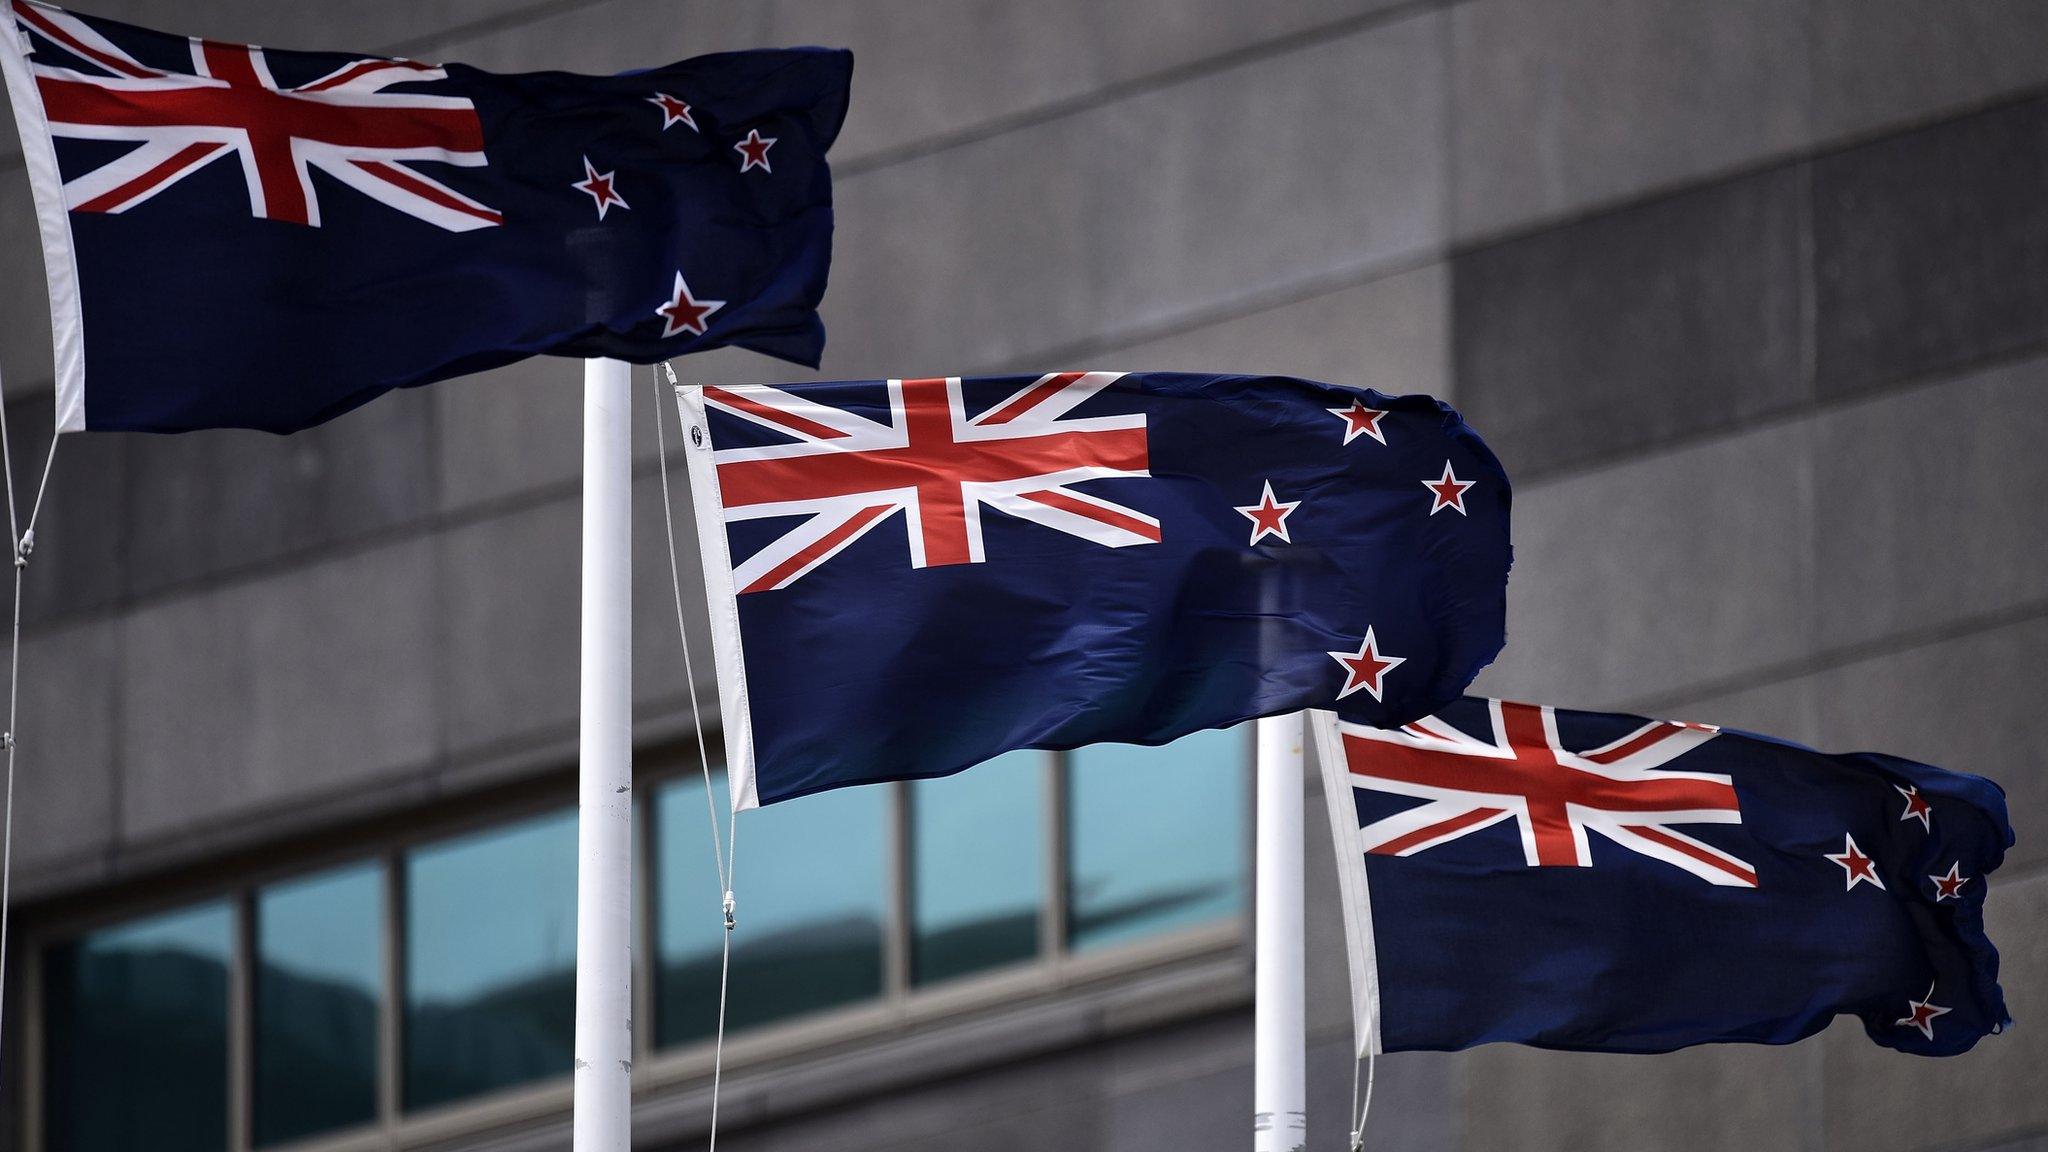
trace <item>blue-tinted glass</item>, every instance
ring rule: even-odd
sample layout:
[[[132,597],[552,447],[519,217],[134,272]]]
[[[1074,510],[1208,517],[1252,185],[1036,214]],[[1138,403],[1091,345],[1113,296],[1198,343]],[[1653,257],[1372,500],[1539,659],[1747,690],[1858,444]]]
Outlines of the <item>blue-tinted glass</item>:
[[[1241,914],[1245,903],[1247,743],[1243,730],[1197,732],[1162,748],[1101,744],[1072,752],[1069,780],[1070,834],[1068,936],[1072,948],[1086,949]]]
[[[543,1078],[569,1075],[573,1061],[576,853],[576,815],[572,810],[415,850],[405,862],[404,1103],[411,1110]]]
[[[915,782],[911,787],[913,980],[928,983],[1036,956],[1044,882],[1044,802],[1046,753],[1020,750],[951,777]]]
[[[228,976],[233,949],[233,915],[228,903],[207,904],[98,932],[49,949],[45,965],[46,1147],[55,1152],[219,1152],[227,1143]]]
[[[882,987],[882,942],[886,911],[883,846],[886,788],[857,786],[742,813],[738,819],[738,929],[733,941],[728,1029],[737,1029],[876,997]],[[711,1036],[715,1028],[722,921],[703,782],[685,777],[656,793],[656,1035],[658,1044],[677,1044]],[[723,777],[715,784],[717,810],[723,814],[727,803]]]
[[[370,1122],[376,1117],[376,1067],[378,1011],[381,994],[382,868],[371,862],[273,885],[256,896],[255,952],[254,1140],[260,1146]]]

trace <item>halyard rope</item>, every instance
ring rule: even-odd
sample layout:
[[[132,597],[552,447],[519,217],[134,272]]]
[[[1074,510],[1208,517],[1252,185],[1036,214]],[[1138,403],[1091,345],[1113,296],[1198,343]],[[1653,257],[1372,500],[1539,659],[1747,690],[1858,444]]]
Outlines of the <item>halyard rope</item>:
[[[1352,1152],[1361,1152],[1364,1141],[1364,1129],[1370,1106],[1374,1079],[1376,1054],[1369,1050],[1363,1061],[1354,1060],[1353,1078],[1350,1115],[1357,1117],[1349,1135],[1349,1147]],[[1366,1072],[1364,1100],[1362,1108],[1359,1093],[1359,1074],[1361,1062]]]
[[[655,385],[658,468],[674,604],[684,658],[686,681],[705,792],[715,866],[722,890],[721,907],[723,925],[719,991],[711,1098],[710,1131],[707,1152],[715,1152],[722,1077],[722,1058],[727,1012],[732,937],[736,924],[733,878],[736,849],[736,809],[728,802],[729,817],[723,848],[720,844],[715,800],[710,775],[706,740],[697,693],[683,600],[668,473],[669,459],[666,451],[663,382],[657,377]],[[670,363],[661,364],[672,400],[680,395],[682,388]],[[680,426],[681,410],[676,409]]]
[[[21,530],[17,518],[4,395],[0,395],[0,472],[5,472],[5,489],[10,539],[13,543],[13,583],[6,728],[0,735],[0,746],[5,750],[5,788],[4,813],[0,813],[0,1023],[4,1023],[5,985],[11,901],[12,816],[17,742],[16,738],[23,578],[34,544],[34,526],[48,484],[60,434],[54,429],[26,529]]]

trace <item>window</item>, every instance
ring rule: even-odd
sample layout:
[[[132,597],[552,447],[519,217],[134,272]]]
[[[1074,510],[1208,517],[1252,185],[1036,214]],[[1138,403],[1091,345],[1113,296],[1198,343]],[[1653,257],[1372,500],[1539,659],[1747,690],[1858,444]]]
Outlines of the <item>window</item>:
[[[208,902],[44,940],[37,953],[42,1014],[31,1052],[41,1065],[40,1152],[227,1152],[233,1133],[258,1150],[445,1140],[447,1115],[422,1122],[419,1114],[461,1104],[499,1121],[533,1106],[531,1094],[492,1113],[494,1095],[567,1086],[573,1059],[577,815],[569,807],[387,844],[361,858],[214,895]],[[913,1004],[936,1014],[1155,962],[1154,954],[1117,945],[1168,936],[1197,951],[1236,940],[1246,903],[1248,744],[1241,733],[1199,733],[1166,748],[1098,747],[1072,753],[1017,752],[946,779],[838,790],[740,815],[729,1031],[737,1034],[831,1017],[818,1034],[855,1036],[890,1008]],[[706,801],[726,828],[724,779],[643,774],[641,834],[646,836],[634,978],[651,1011],[635,1036],[642,1086],[695,1077],[715,1023],[722,922]]]
[[[229,971],[233,953],[233,918],[229,903],[220,900],[90,934],[51,949],[45,960],[45,1147],[69,1152],[220,1152],[227,1144]]]
[[[573,1059],[574,975],[576,929],[576,816],[573,809],[414,850],[405,861],[404,1106],[411,1111],[566,1072]]]
[[[1246,848],[1245,824],[1247,737],[1241,730],[1197,732],[1163,747],[1097,744],[1069,754],[1070,846],[1068,941],[1074,950],[1086,950],[1241,913],[1245,904]]]
[[[870,787],[836,790],[741,815],[737,875],[742,902],[736,914],[743,931],[734,937],[727,1026],[731,1031],[877,997],[883,992],[883,940],[887,914],[884,845],[887,788]],[[714,1034],[723,921],[703,781],[687,776],[657,790],[655,804],[656,870],[656,1041],[666,1047]],[[725,812],[726,790],[723,775],[714,778],[716,811]]]
[[[382,997],[383,869],[369,862],[274,885],[258,892],[255,903],[254,1078],[253,1143],[262,1147],[369,1122],[376,1118],[379,1007]]]
[[[911,861],[912,981],[928,984],[1029,959],[1038,954],[1045,887],[1047,753],[1013,752],[970,771],[941,779],[917,781],[910,786]]]

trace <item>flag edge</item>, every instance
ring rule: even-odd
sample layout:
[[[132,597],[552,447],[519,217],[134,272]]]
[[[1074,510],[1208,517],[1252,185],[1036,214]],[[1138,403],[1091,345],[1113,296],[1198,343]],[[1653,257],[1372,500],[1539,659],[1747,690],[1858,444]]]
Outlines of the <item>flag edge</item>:
[[[701,386],[687,385],[676,388],[676,399],[686,441],[685,451],[716,673],[730,806],[733,812],[760,807],[742,646],[729,547],[709,425]]]
[[[6,26],[0,29],[0,72],[4,75],[32,193],[42,247],[52,335],[56,432],[85,431],[85,413],[82,316],[76,257],[49,122],[22,43],[26,33],[15,11],[15,0],[0,0]]]

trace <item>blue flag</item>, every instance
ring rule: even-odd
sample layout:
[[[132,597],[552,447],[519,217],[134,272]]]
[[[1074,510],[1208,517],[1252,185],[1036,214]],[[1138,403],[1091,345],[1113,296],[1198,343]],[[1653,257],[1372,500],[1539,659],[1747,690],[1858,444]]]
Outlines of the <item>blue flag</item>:
[[[610,78],[550,73],[511,75],[354,54],[281,51],[174,36],[17,0],[0,51],[36,203],[53,309],[59,430],[248,427],[286,433],[325,420],[385,392],[505,364],[537,353],[650,361],[731,344],[814,366],[824,343],[815,309],[826,283],[832,225],[827,151],[846,111],[851,55],[820,49],[736,52]]]
[[[1107,741],[1160,744],[1197,730],[1341,700],[1384,722],[1417,718],[1454,699],[1501,647],[1509,560],[1509,482],[1494,457],[1451,408],[1425,396],[1392,397],[1291,378],[1062,372],[1050,375],[689,388],[681,392],[697,521],[714,632],[734,804],[745,808],[844,785],[950,774],[1015,748],[1066,748]]]
[[[1830,754],[1734,730],[1467,698],[1424,720],[1391,731],[1318,713],[1314,721],[1344,896],[1361,1051],[1454,1050],[1494,1040],[1590,1051],[1657,1052],[1714,1041],[1789,1043],[1818,1032],[1839,1014],[1857,1015],[1876,1043],[1921,1055],[1955,1055],[2010,1023],[1997,979],[1998,956],[1982,927],[1988,877],[2013,841],[2002,790],[1987,780],[1881,754]]]

